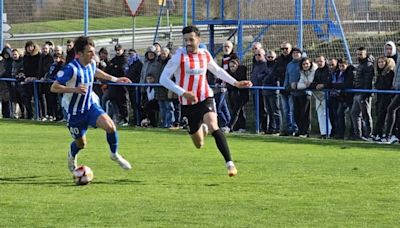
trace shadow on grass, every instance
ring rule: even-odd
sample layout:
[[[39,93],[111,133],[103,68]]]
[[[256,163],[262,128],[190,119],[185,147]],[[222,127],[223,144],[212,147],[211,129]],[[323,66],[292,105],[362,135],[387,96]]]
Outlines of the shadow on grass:
[[[390,150],[396,149],[400,148],[400,146],[398,145],[379,144],[371,142],[361,141],[342,140],[330,139],[306,138],[290,137],[268,136],[262,135],[240,134],[242,135],[234,134],[230,134],[229,137],[251,141],[266,142],[280,143],[291,144],[315,145],[322,146],[336,146],[340,149],[349,149],[353,148],[374,149],[378,148]]]
[[[48,186],[56,185],[61,186],[74,187],[76,186],[73,181],[71,177],[71,179],[48,177],[44,176],[24,176],[22,177],[0,177],[0,184],[5,185],[9,184],[10,185],[50,185]],[[144,181],[137,180],[121,179],[115,179],[117,180],[102,181],[98,181],[94,180],[91,184],[92,185],[123,185],[140,184],[144,185]],[[46,179],[48,180],[43,180]]]

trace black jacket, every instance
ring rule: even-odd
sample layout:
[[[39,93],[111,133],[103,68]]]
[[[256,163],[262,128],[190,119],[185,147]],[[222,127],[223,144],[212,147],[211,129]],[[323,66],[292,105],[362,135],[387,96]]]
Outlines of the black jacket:
[[[238,96],[242,101],[247,102],[249,99],[249,89],[238,89],[238,88],[227,83],[227,87],[229,94],[229,96]],[[230,75],[238,81],[247,80],[247,67],[243,65],[239,65],[237,70],[235,72],[231,72],[230,70],[227,71]]]
[[[374,76],[374,57],[370,55],[366,58],[360,61],[359,65],[356,69],[356,72],[354,76],[353,87],[355,89],[372,89],[372,83]],[[368,97],[372,94],[368,93],[361,93],[366,96],[364,97]]]
[[[341,82],[332,82],[335,81],[331,78],[329,79],[328,88],[332,89],[336,89],[338,94],[338,99],[342,101],[344,101],[348,103],[351,103],[353,98],[353,93],[347,93],[340,90],[347,89],[352,89],[353,87],[354,73],[355,69],[353,65],[349,65],[345,71],[343,73],[339,73],[338,76],[343,78],[339,81]]]
[[[282,53],[277,59],[276,61],[275,68],[273,72],[278,81],[280,86],[283,86],[284,84],[286,69],[288,63],[292,61],[292,57],[290,54],[286,56],[285,57]]]
[[[318,68],[316,69],[313,81],[309,87],[309,88],[314,89],[315,89],[318,84],[323,84],[325,88],[326,87],[329,81],[330,71],[329,72],[329,68],[326,64],[323,68]]]

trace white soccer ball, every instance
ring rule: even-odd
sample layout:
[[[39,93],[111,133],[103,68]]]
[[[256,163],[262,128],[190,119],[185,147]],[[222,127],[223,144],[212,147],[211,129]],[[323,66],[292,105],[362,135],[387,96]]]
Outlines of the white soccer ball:
[[[94,175],[93,172],[90,167],[83,165],[81,165],[73,171],[73,179],[76,185],[86,185],[90,183],[93,179]]]

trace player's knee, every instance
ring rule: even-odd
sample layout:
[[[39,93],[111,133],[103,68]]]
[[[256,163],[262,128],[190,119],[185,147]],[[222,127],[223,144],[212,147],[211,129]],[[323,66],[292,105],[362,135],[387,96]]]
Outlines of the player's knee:
[[[107,121],[107,123],[105,127],[105,131],[108,133],[112,133],[116,131],[116,127],[113,121],[110,119],[111,120]]]
[[[77,147],[81,149],[87,148],[86,147],[87,145],[87,141],[85,140],[78,140],[77,142],[76,140]]]

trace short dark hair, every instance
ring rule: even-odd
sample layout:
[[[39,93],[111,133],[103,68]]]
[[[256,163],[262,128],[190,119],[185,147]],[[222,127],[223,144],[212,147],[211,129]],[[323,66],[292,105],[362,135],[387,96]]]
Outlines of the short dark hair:
[[[197,27],[193,25],[188,25],[190,26],[185,27],[182,29],[182,33],[183,35],[189,33],[193,32],[197,35],[196,36],[200,37],[200,31]]]
[[[94,43],[92,39],[92,38],[85,36],[79,36],[79,37],[75,39],[74,44],[75,42],[74,48],[76,52],[76,53],[81,52],[83,52],[86,46],[89,45],[95,47]]]
[[[68,39],[66,43],[69,44],[69,43],[73,43],[74,41],[70,39]]]
[[[348,61],[347,60],[343,58],[340,58],[337,60],[338,64],[343,64],[348,65]]]
[[[356,49],[359,51],[364,51],[368,50],[364,47],[360,47]]]

